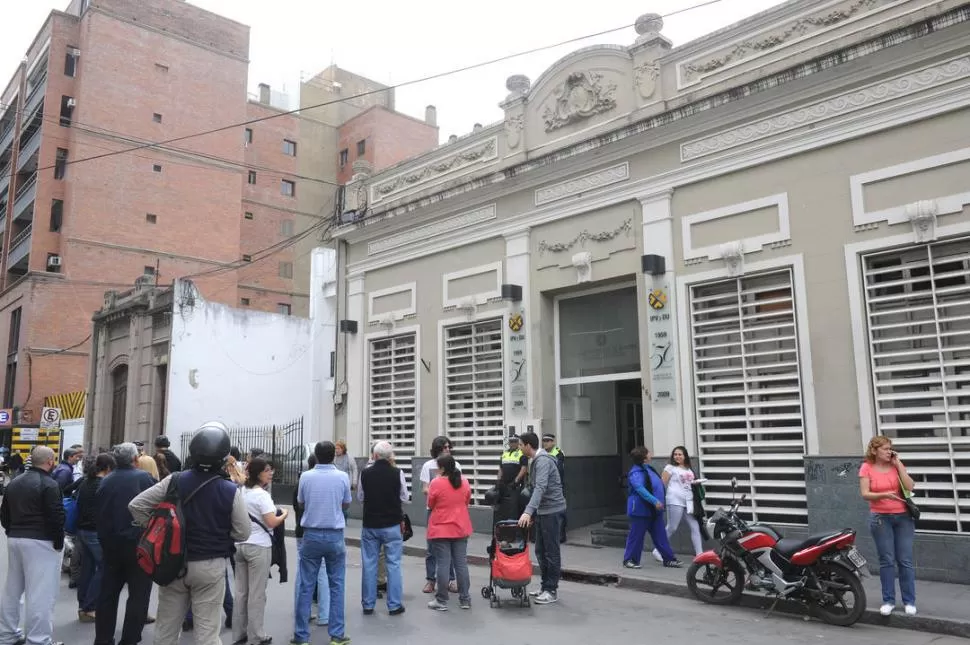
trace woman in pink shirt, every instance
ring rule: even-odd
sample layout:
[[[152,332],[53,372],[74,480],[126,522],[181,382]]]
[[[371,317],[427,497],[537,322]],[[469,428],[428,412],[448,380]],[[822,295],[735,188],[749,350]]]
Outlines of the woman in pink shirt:
[[[882,598],[880,613],[884,616],[889,616],[895,608],[895,580],[897,566],[899,571],[899,584],[906,615],[916,615],[915,594],[915,573],[913,563],[913,545],[915,534],[915,523],[909,514],[903,499],[902,487],[911,492],[914,488],[914,481],[908,474],[905,466],[892,448],[892,441],[886,436],[877,436],[870,441],[866,450],[865,461],[859,471],[861,496],[869,503],[871,512],[869,524],[879,557]]]
[[[473,530],[468,508],[471,498],[470,484],[462,476],[451,454],[443,454],[437,458],[438,476],[431,481],[428,490],[427,504],[431,512],[427,529],[427,537],[432,547],[436,563],[437,584],[434,599],[427,604],[431,610],[444,611],[448,609],[449,586],[448,581],[450,570],[454,569],[459,595],[459,606],[463,609],[471,609],[470,582],[467,560],[467,541]]]

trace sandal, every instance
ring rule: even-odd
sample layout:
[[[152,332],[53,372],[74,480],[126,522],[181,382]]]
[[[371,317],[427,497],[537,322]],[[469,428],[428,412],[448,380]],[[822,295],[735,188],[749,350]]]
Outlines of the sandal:
[[[452,593],[458,593],[458,589],[457,582],[453,580],[449,582],[449,592]]]
[[[422,591],[423,593],[428,594],[434,593],[435,589],[435,583],[432,581],[427,581]]]

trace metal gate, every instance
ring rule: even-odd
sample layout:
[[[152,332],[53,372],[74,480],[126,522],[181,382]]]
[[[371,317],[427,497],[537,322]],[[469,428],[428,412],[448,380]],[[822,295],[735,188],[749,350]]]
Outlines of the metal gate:
[[[273,492],[274,499],[287,503],[291,501],[293,488],[297,485],[300,475],[307,467],[308,450],[304,442],[304,419],[302,417],[286,424],[257,426],[237,426],[229,429],[231,445],[239,448],[245,461],[254,449],[259,449],[265,452],[262,456],[270,461],[274,467]],[[181,438],[182,457],[184,462],[189,453],[189,444],[192,437],[192,433],[184,433]]]

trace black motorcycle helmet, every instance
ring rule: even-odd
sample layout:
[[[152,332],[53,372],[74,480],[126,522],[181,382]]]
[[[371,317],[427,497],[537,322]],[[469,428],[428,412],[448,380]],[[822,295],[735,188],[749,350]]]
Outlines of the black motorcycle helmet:
[[[223,468],[231,448],[231,442],[228,430],[223,423],[216,421],[204,423],[194,434],[189,445],[189,456],[193,469],[203,472],[216,472]]]

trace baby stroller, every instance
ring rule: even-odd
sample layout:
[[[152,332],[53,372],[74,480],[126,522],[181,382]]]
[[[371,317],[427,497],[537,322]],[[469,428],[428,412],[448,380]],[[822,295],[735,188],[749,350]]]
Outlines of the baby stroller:
[[[528,530],[520,528],[515,520],[504,520],[494,524],[492,542],[487,550],[490,564],[490,574],[489,585],[482,588],[482,597],[488,599],[491,607],[501,607],[501,602],[497,589],[509,589],[513,598],[517,600],[520,607],[527,607],[531,604],[527,590],[531,580],[533,570],[529,550]]]

